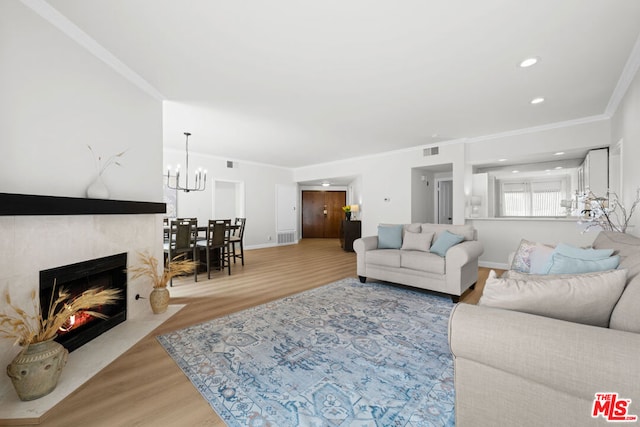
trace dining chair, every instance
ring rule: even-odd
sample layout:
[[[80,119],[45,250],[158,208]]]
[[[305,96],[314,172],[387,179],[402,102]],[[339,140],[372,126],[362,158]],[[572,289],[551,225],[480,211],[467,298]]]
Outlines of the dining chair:
[[[234,226],[238,227],[233,230],[233,234],[230,236],[231,250],[232,255],[234,264],[236,263],[236,259],[240,257],[243,267],[244,265],[244,255],[243,240],[246,218],[235,218]],[[240,255],[236,251],[236,243],[238,243],[240,248]]]
[[[208,277],[210,280],[211,264],[212,261],[216,261],[216,266],[221,270],[228,269],[228,274],[231,275],[230,264],[230,228],[231,220],[208,220],[207,235],[205,240],[197,241],[196,245],[200,248],[205,249],[206,253],[206,264]],[[216,258],[212,259],[212,252]]]
[[[197,221],[191,220],[176,220],[170,222],[168,233],[169,237],[168,242],[164,243],[164,251],[167,256],[167,261],[169,268],[172,261],[179,255],[191,253],[193,260],[197,262],[198,256],[196,243],[197,229]],[[197,282],[197,267],[194,271],[194,281]],[[172,286],[172,278],[169,285]]]

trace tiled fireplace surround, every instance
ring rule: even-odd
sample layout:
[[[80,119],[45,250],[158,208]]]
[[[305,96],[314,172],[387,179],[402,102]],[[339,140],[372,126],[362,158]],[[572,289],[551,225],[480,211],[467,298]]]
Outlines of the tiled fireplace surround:
[[[38,291],[40,270],[47,269],[124,252],[128,253],[128,266],[136,262],[138,252],[147,251],[161,258],[162,214],[97,214],[99,215],[0,216],[0,296],[4,297],[5,290],[9,290],[14,304],[23,307],[32,307],[30,296],[32,290]],[[128,282],[127,317],[126,321],[70,354],[68,363],[54,393],[32,402],[19,402],[9,379],[4,373],[4,369],[21,349],[7,340],[0,340],[0,420],[27,418],[37,419],[53,406],[177,311],[181,307],[171,306],[165,315],[153,315],[147,299],[135,299],[136,294],[147,297],[152,287],[142,279]]]

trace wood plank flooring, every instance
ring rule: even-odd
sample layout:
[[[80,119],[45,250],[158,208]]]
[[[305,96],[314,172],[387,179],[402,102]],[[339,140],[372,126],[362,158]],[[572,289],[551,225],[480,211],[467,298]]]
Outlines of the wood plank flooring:
[[[182,310],[117,359],[48,413],[40,425],[47,427],[91,426],[96,427],[137,426],[141,427],[186,426],[226,426],[156,340],[155,336],[309,289],[321,286],[343,278],[356,276],[356,254],[342,251],[337,239],[303,239],[299,244],[272,248],[245,251],[246,258],[245,267],[239,263],[233,266],[231,277],[225,272],[212,272],[212,280],[207,280],[206,275],[199,275],[199,282],[194,283],[192,277],[176,279],[170,290],[173,304],[187,304]],[[475,304],[480,297],[488,269],[480,269],[480,277],[475,289],[467,292],[460,301]]]

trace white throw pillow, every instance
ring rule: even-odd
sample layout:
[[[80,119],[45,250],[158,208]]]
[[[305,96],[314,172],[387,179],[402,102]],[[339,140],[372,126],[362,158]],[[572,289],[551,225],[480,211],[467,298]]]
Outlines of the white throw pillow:
[[[626,281],[626,270],[615,270],[586,274],[545,277],[538,276],[498,278],[492,269],[487,280],[478,305],[482,305],[513,310],[579,323],[604,327],[608,327],[612,311],[624,289]]]
[[[418,251],[429,252],[429,251],[434,233],[421,233],[407,232],[405,234],[401,250],[413,250]]]

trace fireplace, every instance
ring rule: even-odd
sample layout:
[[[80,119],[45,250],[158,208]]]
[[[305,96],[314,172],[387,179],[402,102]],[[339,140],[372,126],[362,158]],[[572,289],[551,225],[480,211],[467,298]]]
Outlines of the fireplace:
[[[55,286],[54,300],[57,296],[57,291],[62,287],[70,293],[72,298],[91,288],[115,288],[121,290],[121,296],[115,304],[96,307],[91,310],[109,316],[105,319],[97,318],[86,313],[81,312],[69,320],[59,331],[56,340],[71,352],[103,333],[126,320],[127,297],[126,292],[126,277],[127,253],[110,256],[40,271],[40,305],[45,319]]]

